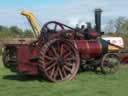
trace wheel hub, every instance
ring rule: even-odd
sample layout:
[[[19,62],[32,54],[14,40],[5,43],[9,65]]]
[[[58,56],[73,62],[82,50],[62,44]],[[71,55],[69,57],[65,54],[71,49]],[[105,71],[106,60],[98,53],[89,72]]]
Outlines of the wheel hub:
[[[65,61],[64,63],[64,58],[63,57],[59,57],[57,61],[58,64],[62,66],[63,64],[64,66]]]

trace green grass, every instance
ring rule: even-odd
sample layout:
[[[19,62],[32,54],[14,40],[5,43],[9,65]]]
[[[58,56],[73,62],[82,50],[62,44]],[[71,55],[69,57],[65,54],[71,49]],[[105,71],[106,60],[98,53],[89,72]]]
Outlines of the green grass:
[[[122,68],[115,74],[108,75],[96,74],[93,72],[83,72],[78,74],[74,80],[70,81],[63,82],[59,83],[51,83],[43,80],[41,81],[37,79],[39,78],[29,78],[21,77],[15,74],[16,73],[11,73],[8,69],[4,68],[1,62],[0,63],[0,96],[128,96],[128,67],[126,66]]]

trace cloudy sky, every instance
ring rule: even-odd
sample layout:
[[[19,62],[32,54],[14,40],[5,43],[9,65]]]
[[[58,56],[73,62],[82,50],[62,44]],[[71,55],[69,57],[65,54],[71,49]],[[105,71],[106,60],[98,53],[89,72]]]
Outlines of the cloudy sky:
[[[42,24],[40,24],[40,28],[45,22],[52,20],[55,20],[72,26],[78,23],[85,22],[90,22],[94,23],[94,13],[93,13],[95,8],[102,8],[104,12],[103,11],[102,20],[102,24],[105,25],[110,19],[114,19],[120,16],[128,17],[128,11],[127,13],[128,5],[128,0],[1,0],[0,5],[0,25],[10,26],[12,25],[16,25],[23,29],[30,28],[28,24],[26,19],[22,16],[20,15],[20,11],[23,10],[27,10],[33,13],[36,18],[38,18],[37,22]]]

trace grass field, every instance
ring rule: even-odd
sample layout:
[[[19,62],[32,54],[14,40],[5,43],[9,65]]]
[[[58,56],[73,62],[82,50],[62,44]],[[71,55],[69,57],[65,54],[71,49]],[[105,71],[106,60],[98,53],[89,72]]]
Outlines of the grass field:
[[[74,80],[60,83],[50,83],[44,80],[40,81],[38,77],[32,78],[23,77],[19,76],[14,73],[11,73],[8,69],[4,68],[1,61],[0,62],[0,96],[128,96],[128,68],[127,66],[121,67],[121,69],[115,74],[107,75],[97,74],[93,72],[83,72],[78,74]]]

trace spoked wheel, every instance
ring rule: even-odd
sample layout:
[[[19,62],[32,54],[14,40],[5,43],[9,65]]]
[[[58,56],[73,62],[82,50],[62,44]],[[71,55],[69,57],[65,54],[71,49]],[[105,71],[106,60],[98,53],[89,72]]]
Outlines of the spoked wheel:
[[[65,32],[64,26],[60,23],[55,21],[51,21],[45,24],[44,25],[42,29],[42,30],[46,30],[47,31],[43,33],[43,37],[44,35],[47,40],[45,41],[48,41],[55,38],[58,38],[60,34],[63,34],[60,32]],[[50,33],[49,35],[47,34]],[[59,31],[59,32],[58,33],[58,31]]]
[[[101,63],[101,71],[105,74],[111,73],[115,73],[118,69],[119,67],[120,61],[117,55],[113,53],[108,53],[104,55],[102,60]]]
[[[5,67],[9,68],[10,67],[9,60],[10,56],[9,55],[9,50],[10,49],[7,48],[3,49],[2,56],[2,60]]]
[[[46,23],[43,27],[42,29],[53,30],[53,32],[55,32],[59,29],[62,33],[63,32],[65,31],[64,26],[60,23],[55,21],[51,21],[47,23]],[[51,29],[51,27],[52,27],[52,28]]]
[[[69,80],[73,79],[76,75],[79,69],[80,62],[79,55],[77,51],[72,44],[72,43],[66,40],[61,40],[56,39],[52,40],[46,44],[44,46],[41,50],[40,55],[40,59],[39,63],[40,61],[39,67],[41,71],[42,72],[43,72],[47,79],[53,82],[58,82],[62,81]]]

